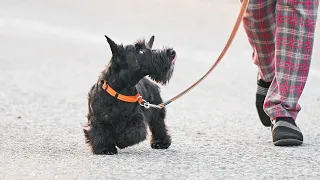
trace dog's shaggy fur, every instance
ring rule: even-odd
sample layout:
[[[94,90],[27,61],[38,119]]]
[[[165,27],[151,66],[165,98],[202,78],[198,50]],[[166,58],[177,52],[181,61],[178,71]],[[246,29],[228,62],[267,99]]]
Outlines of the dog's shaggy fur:
[[[174,62],[176,54],[172,48],[165,48],[161,50],[152,50],[154,39],[153,35],[146,44],[144,40],[140,40],[131,45],[119,45],[105,35],[111,49],[112,57],[108,66],[102,72],[97,81],[93,86],[88,94],[88,122],[84,130],[85,138],[91,149],[94,154],[109,154],[107,155],[117,154],[117,147],[121,149],[138,143],[146,139],[147,131],[148,126],[152,134],[150,143],[152,148],[157,149],[167,149],[171,144],[171,137],[168,135],[165,123],[166,112],[165,108],[160,109],[154,108],[147,109],[136,103],[125,102],[115,98],[106,92],[102,87],[105,79],[108,85],[120,94],[128,96],[133,96],[140,93],[143,98],[153,104],[161,104],[162,100],[158,86],[145,77],[148,76],[155,81],[162,84],[168,83],[172,75],[174,67]]]

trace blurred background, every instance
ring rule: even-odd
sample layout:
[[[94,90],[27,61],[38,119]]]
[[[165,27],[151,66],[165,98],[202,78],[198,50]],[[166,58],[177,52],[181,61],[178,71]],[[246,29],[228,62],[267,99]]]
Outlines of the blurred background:
[[[257,70],[251,59],[252,52],[242,26],[226,56],[208,78],[186,95],[168,106],[168,128],[173,138],[173,145],[166,151],[155,151],[150,148],[148,140],[127,149],[119,151],[120,155],[111,157],[92,156],[84,142],[82,127],[86,121],[87,106],[87,93],[101,71],[110,59],[111,53],[104,37],[105,33],[117,43],[128,44],[142,38],[148,39],[155,34],[154,49],[169,46],[175,48],[178,56],[175,73],[169,85],[162,87],[163,98],[167,100],[188,87],[205,73],[215,61],[225,44],[235,22],[241,3],[237,0],[210,1],[206,0],[180,0],[168,1],[152,0],[148,1],[138,0],[101,1],[69,0],[0,0],[0,176],[5,179],[73,179],[96,178],[119,179],[230,179],[288,178],[312,179],[320,176],[318,171],[320,162],[316,157],[320,155],[317,150],[320,144],[320,60],[320,25],[317,26],[313,58],[308,82],[300,101],[302,108],[298,123],[305,135],[305,146],[298,149],[285,148],[281,149],[272,146],[270,129],[261,126],[254,106]],[[274,168],[284,173],[279,175],[273,172]]]

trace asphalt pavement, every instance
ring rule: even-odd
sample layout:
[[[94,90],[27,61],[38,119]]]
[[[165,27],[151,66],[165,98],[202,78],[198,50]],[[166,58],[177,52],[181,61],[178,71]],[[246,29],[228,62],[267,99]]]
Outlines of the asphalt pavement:
[[[204,0],[147,1],[139,0],[134,1],[126,0],[117,1],[51,0],[0,0],[0,179],[6,180],[93,179],[124,180],[172,180],[197,179],[201,180],[226,179],[320,179],[320,40],[320,23],[317,27],[314,51],[309,78],[300,102],[302,107],[297,123],[304,134],[304,144],[299,147],[276,147],[272,144],[270,128],[263,127],[258,118],[254,104],[257,70],[251,59],[252,50],[241,27],[228,53],[214,71],[198,86],[180,99],[169,105],[166,122],[172,138],[172,144],[168,150],[152,150],[149,144],[149,138],[137,145],[119,151],[118,156],[98,156],[90,153],[84,139],[82,127],[86,121],[87,105],[87,93],[110,58],[111,53],[104,37],[105,33],[118,43],[132,43],[141,38],[149,38],[155,34],[154,49],[169,46],[174,47],[177,52],[176,70],[170,83],[162,87],[163,99],[169,99],[189,86],[206,72],[220,53],[231,31],[240,7],[239,0],[212,1]]]

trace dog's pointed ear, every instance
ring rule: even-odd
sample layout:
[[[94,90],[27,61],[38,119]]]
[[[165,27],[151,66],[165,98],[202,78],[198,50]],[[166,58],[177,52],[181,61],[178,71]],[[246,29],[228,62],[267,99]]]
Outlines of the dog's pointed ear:
[[[149,41],[146,45],[147,48],[152,49],[152,48],[154,41],[155,36],[153,35],[150,39]]]
[[[117,44],[106,35],[105,36],[110,46],[111,51],[113,55],[117,54],[118,52],[118,48]]]

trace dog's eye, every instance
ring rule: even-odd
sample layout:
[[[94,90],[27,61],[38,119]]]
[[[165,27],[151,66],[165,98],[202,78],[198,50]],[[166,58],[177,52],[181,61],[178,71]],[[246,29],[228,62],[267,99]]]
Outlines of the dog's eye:
[[[144,52],[145,51],[141,50],[140,49],[139,54],[144,54]]]

